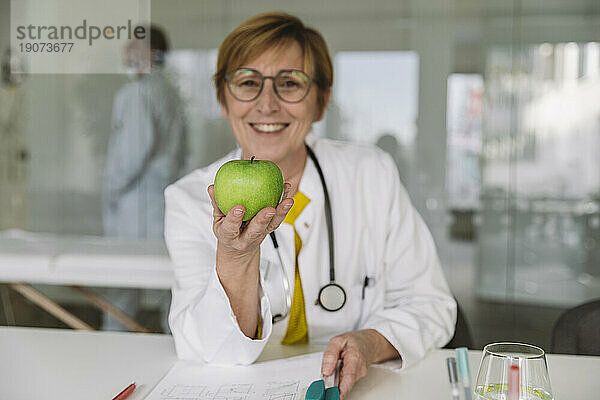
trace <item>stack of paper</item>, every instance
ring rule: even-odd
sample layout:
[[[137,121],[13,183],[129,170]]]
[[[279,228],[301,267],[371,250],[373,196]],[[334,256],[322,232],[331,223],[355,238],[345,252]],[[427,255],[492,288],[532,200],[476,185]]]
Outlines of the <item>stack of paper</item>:
[[[181,361],[177,362],[146,399],[148,400],[303,400],[306,389],[315,379],[320,379],[321,363],[323,353],[315,353],[296,357],[254,364],[247,366],[224,367]]]

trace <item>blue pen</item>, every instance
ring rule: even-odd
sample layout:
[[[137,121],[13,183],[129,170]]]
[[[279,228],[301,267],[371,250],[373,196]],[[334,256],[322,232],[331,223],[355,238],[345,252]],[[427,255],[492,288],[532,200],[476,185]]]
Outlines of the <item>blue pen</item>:
[[[464,388],[465,396],[465,400],[471,399],[471,380],[469,368],[467,349],[466,347],[461,347],[456,349],[457,354],[458,358],[458,365],[460,373],[462,383]]]

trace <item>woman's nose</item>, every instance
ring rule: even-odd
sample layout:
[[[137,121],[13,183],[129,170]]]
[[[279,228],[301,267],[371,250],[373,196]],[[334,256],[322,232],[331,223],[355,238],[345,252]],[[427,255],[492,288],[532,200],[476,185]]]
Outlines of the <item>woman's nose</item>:
[[[274,112],[279,111],[279,98],[275,92],[272,79],[266,79],[263,84],[264,84],[263,89],[259,96],[257,100],[257,106],[259,110],[264,113],[270,113]]]

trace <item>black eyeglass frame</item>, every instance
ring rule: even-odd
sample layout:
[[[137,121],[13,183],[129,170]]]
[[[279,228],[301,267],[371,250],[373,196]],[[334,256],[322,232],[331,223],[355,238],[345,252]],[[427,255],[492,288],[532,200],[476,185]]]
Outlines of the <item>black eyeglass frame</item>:
[[[230,93],[236,100],[244,102],[250,102],[255,100],[259,97],[262,92],[264,88],[264,81],[267,79],[271,79],[273,82],[273,89],[278,98],[284,102],[293,104],[298,103],[304,100],[310,91],[313,80],[310,76],[303,71],[299,70],[293,69],[280,70],[275,76],[268,76],[262,75],[259,71],[249,68],[239,68],[229,73],[225,76],[225,80],[227,84],[227,87]],[[277,89],[277,85],[275,85],[276,79],[281,73],[299,72],[305,75],[308,79],[308,83],[307,88],[305,93],[299,100],[293,101],[285,100],[280,94]],[[251,99],[246,100],[238,98],[234,93],[230,86],[230,79],[237,71],[250,71],[255,73],[261,77],[261,85],[259,90],[257,94]]]

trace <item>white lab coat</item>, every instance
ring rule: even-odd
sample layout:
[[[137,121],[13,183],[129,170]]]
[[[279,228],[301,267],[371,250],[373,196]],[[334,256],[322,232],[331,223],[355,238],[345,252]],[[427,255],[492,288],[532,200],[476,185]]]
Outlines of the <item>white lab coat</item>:
[[[103,200],[103,218],[105,235],[128,238],[162,238],[164,230],[164,188],[180,176],[185,166],[187,151],[187,125],[182,101],[177,89],[167,78],[161,68],[155,68],[151,73],[125,85],[115,96],[112,119],[112,132],[108,146],[104,177]]]
[[[314,163],[309,157],[298,189],[312,200],[297,218],[295,226],[304,244],[298,258],[305,302],[309,341],[325,343],[334,336],[352,330],[375,328],[398,350],[402,360],[396,367],[411,365],[423,357],[428,349],[445,345],[453,334],[456,315],[456,305],[443,275],[432,238],[426,226],[411,204],[408,195],[399,180],[396,166],[390,156],[374,146],[333,141],[309,135],[307,140],[321,165],[331,198],[334,235],[336,281],[347,292],[347,302],[340,311],[329,312],[314,304],[320,288],[329,281],[329,261],[323,190]],[[216,239],[212,231],[212,208],[206,189],[213,181],[217,169],[227,160],[240,158],[240,149],[209,166],[195,171],[166,189],[165,238],[175,271],[176,283],[172,290],[172,302],[169,320],[179,358],[223,364],[245,364],[255,362],[268,340],[280,341],[287,328],[287,319],[272,324],[269,296],[262,289],[270,286],[261,279],[261,315],[263,322],[262,340],[251,340],[241,332],[215,270]],[[283,222],[276,232],[285,267],[292,290],[294,286],[294,240],[293,227]],[[261,273],[269,263],[279,269],[277,254],[268,235],[261,245]],[[374,284],[366,288],[364,301],[362,295],[365,275],[374,279]]]

